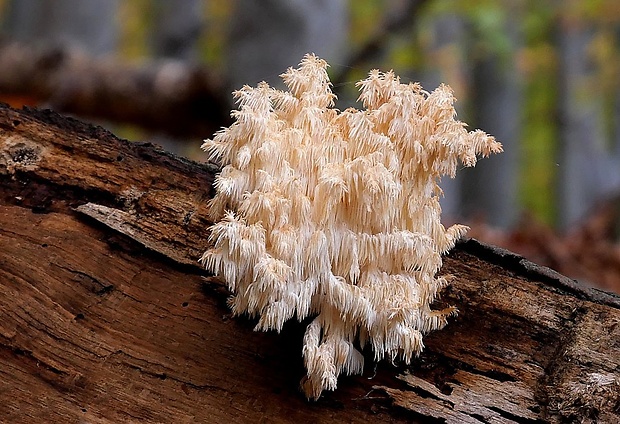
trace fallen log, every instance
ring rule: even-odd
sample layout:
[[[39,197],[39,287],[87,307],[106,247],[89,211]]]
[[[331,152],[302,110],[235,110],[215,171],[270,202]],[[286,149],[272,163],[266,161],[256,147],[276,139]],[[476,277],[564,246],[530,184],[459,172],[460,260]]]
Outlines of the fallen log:
[[[150,130],[157,130],[176,137],[203,137],[213,132],[229,121],[226,111],[230,108],[223,82],[213,75],[207,68],[169,59],[129,65],[111,56],[93,57],[81,51],[65,47],[45,44],[24,44],[0,38],[0,100],[17,105],[47,105],[55,110],[96,120],[137,125]]]
[[[252,332],[254,323],[245,317],[232,318],[225,302],[229,294],[221,282],[204,271],[196,261],[207,247],[207,206],[216,167],[180,159],[148,143],[128,143],[104,130],[51,112],[31,109],[15,110],[0,106],[0,385],[0,421],[7,422],[308,422],[445,422],[449,423],[620,422],[620,297],[586,287],[512,253],[471,240],[461,242],[445,258],[442,272],[456,276],[440,301],[458,306],[460,313],[445,329],[426,336],[424,353],[410,366],[372,362],[372,352],[366,352],[366,370],[363,376],[340,377],[337,391],[325,393],[317,402],[307,402],[297,387],[305,372],[300,353],[304,325],[290,322],[280,334]]]

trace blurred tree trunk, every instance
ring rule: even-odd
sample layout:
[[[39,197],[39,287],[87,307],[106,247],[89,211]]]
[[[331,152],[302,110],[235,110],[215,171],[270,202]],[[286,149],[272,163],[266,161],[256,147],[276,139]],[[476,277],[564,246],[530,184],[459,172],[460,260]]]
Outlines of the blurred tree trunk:
[[[231,89],[237,89],[246,84],[252,86],[263,80],[271,84],[281,85],[279,75],[289,67],[296,66],[306,53],[314,53],[337,66],[342,60],[347,40],[347,3],[343,0],[266,0],[262,1],[236,2],[234,11],[230,21],[231,25],[227,46],[227,58]]]
[[[473,36],[468,50],[470,59],[473,64],[467,121],[471,123],[473,128],[479,128],[492,135],[503,144],[504,152],[477,163],[475,169],[464,171],[461,197],[462,213],[469,218],[478,217],[493,226],[508,228],[514,225],[519,213],[517,198],[517,179],[519,164],[523,89],[516,60],[519,48],[521,44],[518,23],[522,20],[517,16],[519,11],[514,7],[505,11],[506,39],[510,44],[503,50],[481,37]]]
[[[595,94],[592,86],[595,82],[595,66],[592,55],[593,28],[586,22],[565,18],[558,33],[560,65],[560,127],[559,188],[559,224],[566,229],[584,217],[599,202],[614,189],[618,189],[620,158],[608,146],[603,125],[603,103],[601,97]]]
[[[431,36],[432,42],[428,47],[430,51],[425,51],[424,54],[432,58],[419,75],[419,79],[423,87],[428,90],[432,90],[442,83],[448,82],[455,91],[455,97],[465,95],[466,88],[464,84],[457,84],[466,80],[465,62],[462,54],[463,42],[466,32],[466,25],[464,20],[460,15],[447,13],[434,20],[431,27]],[[444,176],[441,182],[444,195],[440,200],[444,218],[451,222],[457,221],[463,218],[462,201],[462,173],[458,173],[454,179]],[[463,104],[457,102],[455,106],[460,116],[464,113]],[[451,70],[452,74],[446,75]]]
[[[167,60],[170,67],[182,68],[179,64],[189,65],[199,63],[200,55],[199,44],[203,29],[205,0],[150,0],[152,4],[151,8],[154,12],[154,20],[149,27],[151,36],[152,54],[157,61]],[[191,156],[197,144],[195,139],[173,137],[170,133],[160,131],[148,134],[149,138],[169,151],[186,156]],[[229,102],[223,102],[221,114],[228,108]],[[203,139],[211,136],[212,132],[200,134]],[[222,94],[222,98],[228,100],[229,96]]]
[[[199,58],[199,41],[202,34],[204,19],[205,0],[152,0],[154,4],[155,20],[151,26],[153,49],[153,55],[157,57],[170,58],[191,62],[197,62]]]
[[[464,17],[456,14],[443,14],[432,22],[432,42],[426,55],[432,59],[419,78],[424,88],[431,90],[447,80],[455,91],[456,99],[467,99],[456,103],[460,119],[473,124],[471,129],[480,128],[496,137],[505,147],[504,153],[477,163],[475,168],[461,170],[454,179],[443,177],[441,184],[444,194],[441,203],[444,215],[448,221],[470,220],[474,218],[481,218],[495,226],[507,227],[513,224],[517,214],[516,193],[516,173],[518,165],[519,117],[520,99],[517,72],[511,58],[483,50],[477,44],[481,40],[475,35]]]
[[[0,105],[0,343],[0,421],[14,423],[51,422],[117,423],[122,422],[233,422],[428,423],[618,422],[620,349],[620,297],[583,287],[549,269],[541,268],[512,253],[473,241],[461,242],[444,260],[443,272],[454,276],[441,301],[459,307],[459,315],[445,329],[425,336],[426,351],[410,365],[373,364],[372,352],[364,351],[367,364],[364,376],[340,376],[337,391],[325,393],[317,403],[307,403],[298,390],[298,382],[305,372],[300,352],[305,323],[288,323],[280,334],[253,332],[254,323],[245,317],[232,318],[225,302],[229,294],[220,281],[207,275],[196,262],[208,245],[208,205],[216,168],[177,158],[146,143],[131,143],[118,139],[106,131],[47,111],[18,111]]]
[[[615,213],[615,220],[613,228],[613,237],[616,242],[620,242],[620,81],[616,81],[617,86],[614,91],[612,121],[612,155],[616,158],[618,165],[614,174],[612,183],[613,185],[611,196]],[[620,30],[616,37],[617,45],[620,45]]]
[[[69,48],[77,48],[87,51],[92,55],[99,55],[113,52],[117,46],[118,32],[116,16],[119,0],[55,0],[50,2],[34,0],[9,0],[8,11],[4,19],[4,31],[11,39],[22,42],[41,42]]]

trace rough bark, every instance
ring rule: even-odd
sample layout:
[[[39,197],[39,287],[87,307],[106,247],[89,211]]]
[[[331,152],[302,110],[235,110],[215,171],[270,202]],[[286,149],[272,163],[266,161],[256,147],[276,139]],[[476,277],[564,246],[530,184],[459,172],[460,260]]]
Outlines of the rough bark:
[[[426,351],[410,366],[381,363],[375,367],[368,351],[366,371],[362,376],[340,377],[337,391],[327,393],[317,402],[307,402],[296,388],[304,372],[300,351],[304,324],[288,323],[281,334],[252,332],[253,323],[244,317],[232,318],[226,306],[227,292],[221,282],[207,275],[195,261],[207,246],[207,205],[215,168],[179,159],[148,144],[133,144],[115,138],[108,132],[50,112],[0,107],[0,421],[9,422],[333,422],[446,422],[450,423],[533,422],[618,422],[620,418],[620,297],[583,287],[552,271],[535,265],[518,256],[471,240],[459,244],[445,259],[443,272],[456,276],[441,301],[456,305],[461,313],[445,329],[425,337]]]
[[[44,104],[56,110],[102,121],[106,120],[142,126],[151,130],[158,130],[176,136],[187,136],[202,137],[213,132],[229,121],[224,111],[230,110],[223,83],[203,67],[169,59],[137,65],[128,65],[112,57],[92,57],[81,51],[51,44],[25,44],[0,40],[0,99],[19,106]]]

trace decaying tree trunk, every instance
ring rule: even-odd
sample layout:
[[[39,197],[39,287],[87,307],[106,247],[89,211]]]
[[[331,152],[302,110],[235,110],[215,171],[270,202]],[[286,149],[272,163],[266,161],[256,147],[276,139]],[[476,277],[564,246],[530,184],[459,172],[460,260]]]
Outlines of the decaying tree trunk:
[[[410,367],[381,363],[375,368],[369,351],[364,376],[340,377],[337,391],[326,393],[318,402],[307,402],[297,389],[304,372],[300,351],[304,325],[290,322],[281,334],[253,332],[250,319],[232,318],[226,304],[228,293],[220,281],[206,274],[196,262],[207,246],[206,204],[212,193],[213,167],[179,159],[151,145],[127,143],[102,130],[47,111],[0,109],[0,422],[30,422],[271,422],[446,422],[450,423],[541,422],[620,422],[620,297],[579,286],[575,282],[508,252],[470,240],[461,243],[446,257],[443,272],[456,276],[441,301],[456,305],[461,313],[445,329],[427,336],[425,353]]]

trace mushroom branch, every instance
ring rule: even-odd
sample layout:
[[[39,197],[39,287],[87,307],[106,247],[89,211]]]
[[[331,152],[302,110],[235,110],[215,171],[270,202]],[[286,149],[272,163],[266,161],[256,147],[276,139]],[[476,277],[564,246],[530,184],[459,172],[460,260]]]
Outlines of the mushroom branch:
[[[212,159],[225,165],[215,182],[216,194],[210,205],[212,219],[219,222],[210,229],[213,246],[201,259],[208,269],[223,277],[234,294],[230,302],[233,313],[258,317],[257,330],[281,330],[287,319],[313,317],[304,336],[303,355],[308,375],[301,384],[308,398],[318,399],[323,390],[335,390],[339,373],[360,374],[365,363],[359,350],[369,343],[377,359],[401,360],[408,363],[423,350],[423,334],[443,328],[456,308],[431,309],[431,304],[451,277],[437,275],[444,255],[468,229],[456,224],[446,229],[441,223],[440,190],[438,183],[442,176],[454,177],[459,163],[474,167],[478,156],[502,152],[501,144],[480,130],[467,133],[464,123],[456,120],[451,89],[443,84],[429,94],[418,84],[403,84],[393,72],[371,71],[368,78],[358,83],[363,110],[349,109],[341,112],[335,108],[326,62],[313,55],[306,55],[297,69],[290,68],[281,76],[289,91],[276,90],[263,82],[255,88],[246,86],[234,93],[239,106],[232,114],[236,122],[203,144]]]

